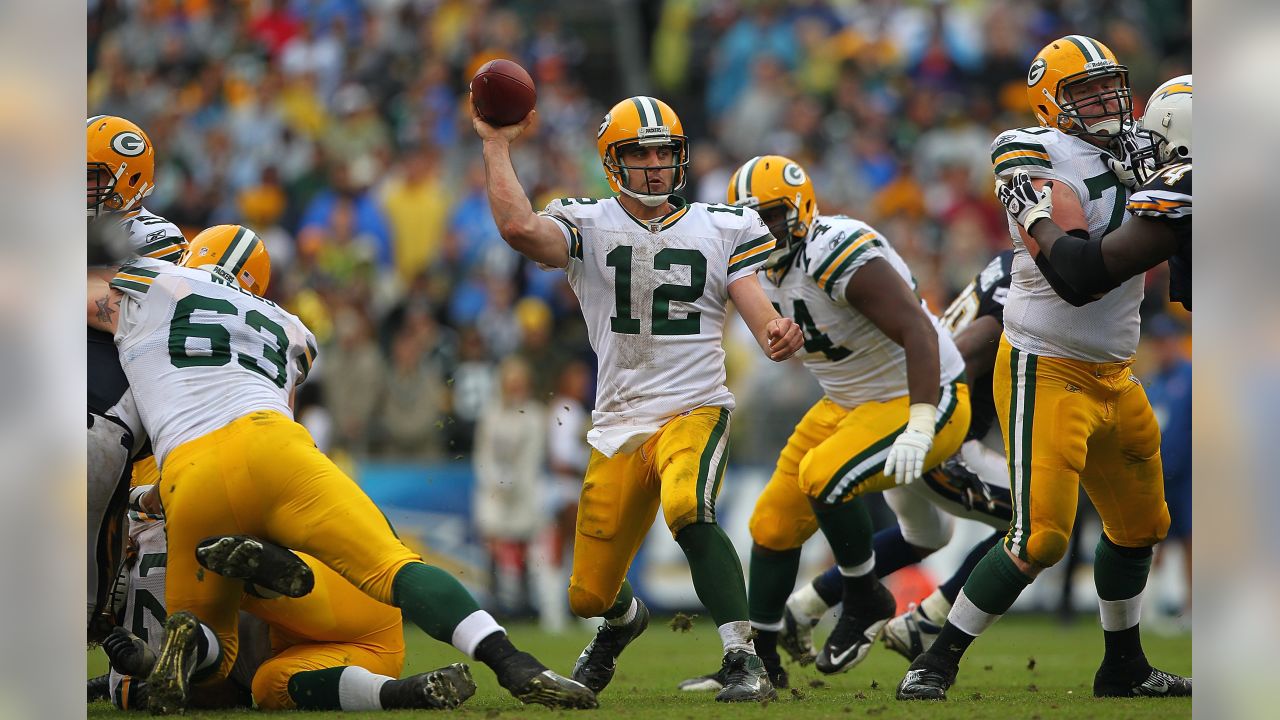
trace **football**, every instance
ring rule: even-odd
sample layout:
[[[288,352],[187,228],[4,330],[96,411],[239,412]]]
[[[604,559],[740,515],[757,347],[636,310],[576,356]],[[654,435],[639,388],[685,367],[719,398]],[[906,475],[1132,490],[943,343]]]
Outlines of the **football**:
[[[527,71],[517,63],[506,59],[495,59],[481,66],[470,82],[471,95],[480,116],[487,122],[496,126],[512,125],[522,120],[536,105],[536,91],[533,80]]]

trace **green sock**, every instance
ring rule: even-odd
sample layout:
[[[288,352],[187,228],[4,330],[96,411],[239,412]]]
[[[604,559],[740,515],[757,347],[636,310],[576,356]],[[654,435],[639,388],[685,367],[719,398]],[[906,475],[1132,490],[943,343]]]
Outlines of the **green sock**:
[[[729,622],[746,621],[748,616],[745,582],[740,561],[728,537],[716,523],[700,522],[686,526],[677,536],[676,540],[683,550],[689,562],[691,574],[697,596],[710,613],[717,627]]]
[[[339,691],[341,674],[346,670],[345,666],[317,670],[297,672],[290,677],[287,688],[289,695],[299,710],[341,710]]]
[[[442,569],[419,562],[413,562],[402,567],[393,581],[393,596],[395,605],[401,609],[404,616],[436,640],[452,644],[454,630],[463,619],[481,609],[463,585],[451,575]]]
[[[964,594],[978,609],[990,615],[1003,615],[1032,580],[1019,570],[1005,550],[1003,543],[997,543],[978,563],[963,587]]]
[[[1133,598],[1143,591],[1147,582],[1153,555],[1152,548],[1126,548],[1115,545],[1108,540],[1104,534],[1096,545],[1094,570],[1096,590],[1099,598],[1106,601],[1118,601]]]
[[[829,543],[838,566],[846,568],[854,568],[867,562],[873,557],[873,525],[869,512],[861,498],[855,497],[843,503],[832,505],[811,500],[819,526]]]
[[[802,548],[778,551],[753,544],[749,568],[748,603],[751,621],[760,625],[772,625],[782,621],[786,601],[794,585],[798,572]]]
[[[624,578],[620,589],[613,605],[602,615],[606,620],[620,617],[628,611],[634,598],[634,594],[628,580]]]

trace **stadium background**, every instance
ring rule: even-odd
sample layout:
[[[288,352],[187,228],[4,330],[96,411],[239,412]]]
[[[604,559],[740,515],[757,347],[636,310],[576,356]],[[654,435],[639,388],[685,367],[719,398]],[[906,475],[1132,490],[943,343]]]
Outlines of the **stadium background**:
[[[489,599],[489,556],[475,518],[475,424],[498,401],[500,365],[519,357],[533,371],[528,401],[511,405],[552,433],[575,396],[589,408],[595,390],[570,381],[578,367],[595,368],[579,309],[561,273],[541,272],[504,245],[488,213],[478,144],[470,126],[465,84],[477,67],[495,57],[513,58],[529,69],[539,87],[537,132],[515,149],[516,169],[538,208],[554,197],[607,195],[593,137],[605,109],[624,96],[643,93],[663,98],[679,112],[692,145],[693,175],[685,196],[721,202],[732,169],[756,153],[782,153],[801,161],[813,176],[823,213],[845,212],[878,226],[911,265],[923,296],[938,313],[1007,240],[1003,213],[992,197],[988,144],[1000,130],[1029,124],[1023,80],[1030,59],[1048,40],[1073,32],[1100,38],[1129,66],[1137,109],[1160,81],[1191,70],[1190,9],[1184,2],[874,2],[669,0],[665,2],[486,2],[479,0],[290,0],[215,2],[204,0],[89,1],[88,111],[129,117],[146,129],[157,149],[157,189],[145,204],[192,235],[215,223],[246,223],[266,239],[274,263],[270,297],[302,316],[322,343],[319,362],[300,399],[300,417],[323,448],[353,473],[409,542]],[[768,364],[739,321],[727,331],[731,386],[738,398],[720,515],[744,558],[749,546],[745,520],[787,432],[819,392],[798,363]],[[633,582],[653,605],[670,610],[697,606],[681,553],[659,523],[637,562]],[[548,529],[558,494],[549,472],[539,472],[537,502],[525,508],[534,528]],[[1097,521],[1081,538],[1085,552],[1068,608],[1094,608],[1088,563]],[[1165,314],[1189,330],[1190,317],[1165,304],[1164,275],[1151,273],[1144,319]],[[1168,562],[1157,575],[1158,604],[1181,604],[1180,563]],[[1021,609],[1058,609],[1062,583],[1049,580],[1019,601]],[[820,538],[806,548],[805,573],[827,561]],[[1148,353],[1140,351],[1139,374],[1153,372]],[[958,534],[972,538],[983,531],[962,525]]]

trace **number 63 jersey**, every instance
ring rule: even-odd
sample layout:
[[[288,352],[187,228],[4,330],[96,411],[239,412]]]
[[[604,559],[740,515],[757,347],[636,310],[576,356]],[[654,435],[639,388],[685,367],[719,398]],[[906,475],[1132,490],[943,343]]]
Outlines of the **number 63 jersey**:
[[[1013,347],[1032,354],[1094,362],[1124,361],[1136,353],[1140,327],[1138,309],[1143,297],[1143,275],[1133,277],[1098,300],[1078,308],[1061,299],[1040,272],[1021,239],[1016,221],[1009,217],[1009,231],[1014,245],[1013,278],[1005,309],[1005,335]],[[997,178],[1008,180],[1018,170],[1025,170],[1034,178],[1044,178],[1071,187],[1081,202],[1092,241],[1118,228],[1127,218],[1125,207],[1127,191],[1103,160],[1104,151],[1078,138],[1050,128],[1023,128],[1002,133],[992,144],[993,171]]]
[[[569,249],[568,280],[579,300],[592,346],[599,359],[596,405],[587,441],[606,456],[630,451],[672,417],[703,406],[734,408],[734,399],[726,386],[725,356],[722,344],[729,283],[752,274],[774,249],[776,242],[753,209],[723,205],[686,202],[672,195],[675,210],[662,219],[642,220],[635,218],[615,199],[561,199],[550,202],[543,214],[559,223]]]
[[[142,421],[151,438],[158,466],[175,447],[204,435],[254,411],[273,410],[292,417],[289,401],[293,388],[304,380],[315,357],[315,338],[298,318],[270,301],[251,294],[209,272],[141,258],[121,268],[109,284],[125,294],[115,338],[123,368],[131,386]]]

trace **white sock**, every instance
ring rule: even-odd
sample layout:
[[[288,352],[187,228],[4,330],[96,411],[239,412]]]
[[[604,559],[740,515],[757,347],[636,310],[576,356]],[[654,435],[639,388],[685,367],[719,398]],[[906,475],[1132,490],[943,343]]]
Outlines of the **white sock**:
[[[810,621],[820,619],[830,608],[814,588],[812,583],[805,583],[802,587],[794,591],[787,601],[787,605],[798,619]]]
[[[382,710],[380,692],[383,685],[392,678],[372,673],[364,668],[356,666],[347,666],[339,677],[339,700],[341,709],[345,711]]]
[[[920,603],[920,608],[924,615],[932,622],[939,625],[944,623],[952,607],[952,603],[945,598],[940,589],[936,589]]]
[[[980,635],[1002,617],[1002,615],[995,615],[984,612],[971,602],[962,589],[948,615],[947,620],[952,623],[955,627],[969,635],[976,637]]]
[[[755,621],[750,621],[750,625],[754,629],[763,631],[780,632],[784,629],[784,621],[780,620],[774,623],[766,623]]]
[[[1135,596],[1129,599],[1113,601],[1099,600],[1101,624],[1104,631],[1117,631],[1129,629],[1139,623],[1144,592],[1140,592]]]
[[[207,625],[200,621],[199,626],[206,638],[208,650],[206,655],[202,658],[198,658],[197,664],[193,672],[197,672],[204,669],[211,667],[219,661],[221,654],[220,647],[220,643],[214,631]]]
[[[838,567],[840,574],[844,577],[857,577],[865,575],[873,571],[875,566],[875,557],[874,551],[868,560],[858,565],[849,567],[843,566]]]
[[[744,650],[752,655],[756,654],[752,638],[752,631],[750,621],[732,621],[719,626],[718,631],[722,640],[725,653],[738,650]]]
[[[487,611],[477,610],[466,617],[456,626],[452,634],[452,642],[453,646],[468,656],[474,658],[475,650],[482,640],[495,632],[506,632]]]
[[[606,624],[612,627],[620,627],[625,626],[634,621],[638,613],[638,603],[634,596],[626,612],[622,615],[614,619],[605,618]]]

